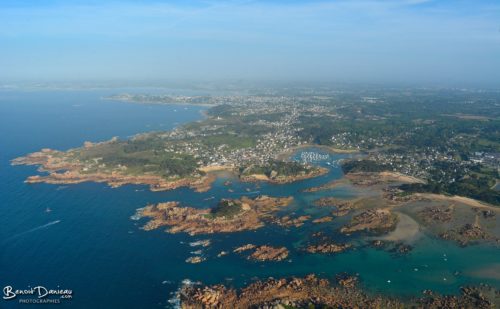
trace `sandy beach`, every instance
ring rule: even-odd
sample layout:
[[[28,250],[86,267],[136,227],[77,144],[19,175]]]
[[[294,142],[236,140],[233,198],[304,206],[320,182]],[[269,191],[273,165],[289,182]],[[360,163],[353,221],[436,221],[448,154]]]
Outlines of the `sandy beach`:
[[[496,212],[500,212],[500,207],[496,207],[492,205],[473,199],[461,196],[448,196],[440,194],[424,193],[415,193],[414,195],[425,199],[436,200],[456,202],[464,204],[472,207],[476,207],[491,210]]]

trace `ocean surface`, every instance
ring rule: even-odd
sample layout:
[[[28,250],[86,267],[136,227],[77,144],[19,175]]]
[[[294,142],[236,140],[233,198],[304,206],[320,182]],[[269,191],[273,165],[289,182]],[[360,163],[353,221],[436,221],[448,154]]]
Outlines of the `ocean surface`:
[[[295,196],[295,202],[283,212],[319,216],[327,212],[311,205],[311,201],[325,194],[346,198],[355,194],[340,187],[323,193],[300,193],[302,189],[343,177],[337,162],[347,155],[328,154],[318,149],[303,150],[323,155],[316,163],[331,169],[329,174],[313,179],[286,185],[241,183],[229,176],[221,177],[209,192],[197,193],[185,188],[166,192],[149,192],[145,186],[124,186],[113,190],[104,184],[87,183],[66,186],[42,184],[29,185],[23,182],[28,176],[36,174],[36,166],[10,166],[11,159],[45,148],[64,150],[80,146],[86,141],[104,141],[116,136],[124,138],[147,131],[167,130],[184,123],[202,119],[203,107],[174,105],[170,106],[143,105],[103,100],[102,96],[124,92],[152,92],[144,89],[114,89],[86,91],[0,91],[0,287],[11,286],[15,289],[26,289],[40,285],[52,289],[72,289],[72,299],[62,300],[60,306],[71,308],[161,308],[175,306],[175,294],[183,280],[200,281],[207,284],[222,283],[238,287],[260,278],[315,274],[331,279],[341,272],[359,274],[363,286],[371,293],[382,293],[396,297],[419,296],[424,288],[446,293],[456,293],[461,285],[485,282],[500,288],[500,281],[477,276],[483,270],[498,264],[498,249],[485,246],[473,246],[465,248],[425,235],[418,240],[413,251],[403,256],[365,246],[360,238],[358,249],[331,256],[305,254],[301,249],[312,231],[322,230],[333,234],[340,242],[344,237],[334,232],[347,218],[336,219],[329,225],[313,226],[307,222],[303,227],[286,229],[271,225],[256,231],[191,237],[185,234],[168,234],[160,230],[146,232],[140,229],[145,220],[131,220],[137,209],[151,203],[175,200],[194,207],[212,207],[221,198],[234,198],[264,194],[279,196]],[[218,253],[247,243],[285,245],[291,250],[289,261],[262,263],[248,261],[243,256],[231,254],[217,259]],[[184,261],[199,249],[207,260],[199,264],[189,264]],[[17,302],[21,297],[10,300],[0,299],[0,308],[16,308],[26,306]],[[206,248],[191,246],[192,241],[211,239],[212,245]],[[222,184],[227,180],[233,182],[229,187]],[[299,153],[294,157],[298,160],[303,157]]]

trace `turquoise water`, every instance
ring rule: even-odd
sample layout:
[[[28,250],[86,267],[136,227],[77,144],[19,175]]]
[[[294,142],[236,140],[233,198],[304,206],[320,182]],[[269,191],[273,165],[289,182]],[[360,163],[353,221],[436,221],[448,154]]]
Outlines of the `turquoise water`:
[[[36,174],[36,167],[10,166],[9,161],[15,157],[47,147],[63,150],[79,146],[85,141],[102,141],[118,135],[123,138],[145,131],[170,129],[179,124],[200,119],[203,108],[191,106],[147,106],[100,100],[100,96],[124,91],[94,91],[0,92],[0,232],[2,249],[0,255],[0,286],[12,285],[17,288],[40,285],[73,289],[73,299],[63,302],[62,306],[74,308],[138,308],[165,307],[183,279],[240,286],[258,278],[308,274],[314,272],[331,279],[339,272],[359,273],[363,284],[369,291],[398,296],[420,295],[421,290],[429,288],[448,293],[455,293],[462,284],[485,282],[500,287],[499,281],[471,277],[469,273],[479,267],[492,265],[498,262],[498,248],[476,246],[463,248],[426,236],[420,239],[410,254],[398,257],[390,253],[365,246],[363,241],[355,236],[350,239],[337,234],[336,229],[348,218],[336,219],[330,225],[312,226],[309,222],[300,228],[285,229],[271,225],[257,231],[191,237],[184,234],[171,235],[160,230],[147,232],[138,229],[144,222],[130,220],[136,209],[152,202],[176,200],[195,207],[211,207],[221,198],[263,194],[282,196],[294,195],[296,201],[283,212],[321,216],[325,211],[310,206],[310,202],[322,195],[311,193],[300,193],[301,189],[342,177],[341,169],[320,163],[332,170],[328,175],[287,185],[245,184],[233,179],[230,188],[222,184],[226,179],[219,179],[210,192],[198,193],[186,189],[164,192],[150,192],[143,186],[128,186],[112,189],[102,184],[87,183],[67,186],[41,184],[31,185],[23,183],[27,176]],[[246,243],[284,245],[291,250],[290,260],[277,263],[254,263],[234,253],[217,259],[218,253]],[[332,256],[304,254],[300,249],[312,230],[321,230],[342,241],[351,240],[358,244],[358,249]],[[212,247],[202,249],[207,261],[200,264],[188,264],[183,261],[199,248],[189,246],[189,242],[202,239],[212,239]],[[339,197],[348,197],[353,193],[341,187],[328,192]],[[1,308],[15,308],[21,306],[14,300],[1,302]],[[346,155],[332,155],[328,161],[336,161]]]

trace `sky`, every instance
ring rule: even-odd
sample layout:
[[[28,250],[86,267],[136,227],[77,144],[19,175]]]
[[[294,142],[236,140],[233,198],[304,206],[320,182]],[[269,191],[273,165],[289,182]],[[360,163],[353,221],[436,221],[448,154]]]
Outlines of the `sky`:
[[[172,1],[146,0],[140,1],[0,0],[0,81],[95,81],[186,80],[329,81],[344,82],[442,84],[500,85],[500,0],[341,0],[324,1],[274,0]]]

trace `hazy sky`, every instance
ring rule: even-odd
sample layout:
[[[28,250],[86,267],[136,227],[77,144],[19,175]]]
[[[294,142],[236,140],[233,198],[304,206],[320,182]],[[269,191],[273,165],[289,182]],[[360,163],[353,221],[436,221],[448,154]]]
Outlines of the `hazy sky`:
[[[314,80],[368,82],[466,83],[500,85],[500,0],[347,0],[325,1],[243,1],[142,1],[0,0],[0,80],[118,80],[191,79]]]

